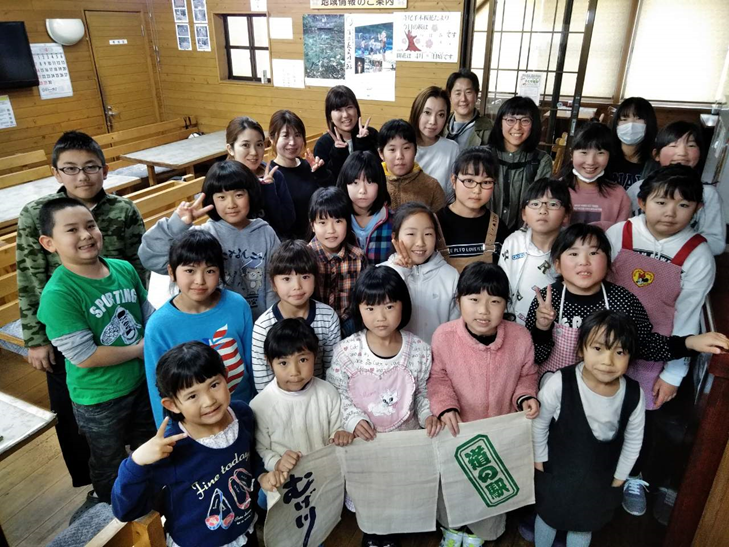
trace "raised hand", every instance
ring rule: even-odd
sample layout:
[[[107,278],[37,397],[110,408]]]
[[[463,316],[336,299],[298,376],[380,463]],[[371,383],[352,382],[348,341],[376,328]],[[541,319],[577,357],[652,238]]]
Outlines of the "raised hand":
[[[546,292],[546,297],[542,297],[540,289],[538,287],[534,287],[539,306],[536,311],[536,326],[541,330],[548,331],[556,318],[556,314],[552,305],[552,286],[548,284]]]
[[[168,437],[164,436],[165,431],[170,417],[166,417],[161,424],[155,436],[143,444],[134,451],[132,455],[132,460],[140,466],[149,465],[168,457],[172,452],[176,442],[187,437],[187,433],[182,433]]]
[[[347,142],[343,139],[336,126],[332,130],[327,131],[332,138],[334,142],[334,146],[337,148],[344,148],[348,147]]]
[[[211,204],[202,208],[202,203],[205,197],[205,193],[201,193],[193,203],[191,203],[184,201],[178,206],[176,212],[180,218],[185,224],[190,225],[196,220],[205,215],[209,211],[213,209],[214,205]]]
[[[311,168],[312,173],[316,171],[319,168],[323,166],[325,162],[318,157],[314,157],[309,148],[306,149],[305,158],[309,164]]]
[[[397,255],[395,259],[395,264],[407,268],[411,268],[413,265],[412,260],[407,249],[403,243],[393,237],[392,242],[394,248]]]
[[[359,117],[358,122],[358,131],[357,138],[364,138],[369,136],[369,132],[368,128],[371,118],[372,117],[368,118],[364,124],[362,124],[362,119],[363,118]]]
[[[270,167],[271,163],[267,163],[265,168],[263,178],[262,176],[261,183],[264,184],[270,184],[274,183],[274,179],[273,175],[279,170],[279,166],[275,166],[272,170]]]

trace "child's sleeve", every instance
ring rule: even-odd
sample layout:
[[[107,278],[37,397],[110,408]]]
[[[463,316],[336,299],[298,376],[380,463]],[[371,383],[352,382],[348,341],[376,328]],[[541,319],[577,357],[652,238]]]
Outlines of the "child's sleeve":
[[[535,295],[526,317],[525,326],[531,334],[534,346],[535,358],[535,363],[539,365],[545,362],[549,357],[554,346],[552,334],[554,326],[552,325],[548,331],[543,331],[536,326],[536,311],[539,304]],[[552,300],[554,309],[558,309],[559,303],[562,295],[556,294],[555,288],[552,284]],[[546,286],[540,290],[542,295],[546,299]]]
[[[326,375],[327,381],[331,383],[339,392],[341,400],[343,425],[345,430],[352,433],[360,421],[365,420],[369,422],[367,415],[355,406],[350,396],[348,387],[349,377],[344,368],[346,362],[349,362],[349,357],[342,348],[342,342],[335,347],[333,354],[332,365],[327,371]]]
[[[128,261],[134,268],[142,281],[143,285],[146,287],[149,281],[149,272],[145,269],[139,256],[139,248],[141,244],[143,236],[146,230],[143,218],[134,203],[130,201],[128,205],[129,207],[128,214],[126,215],[124,245],[124,259]]]
[[[148,295],[143,279],[139,274],[133,264],[129,264],[133,267],[129,269],[129,274],[133,281],[135,288],[135,292],[137,293],[142,317],[142,323],[145,327],[151,316],[156,310],[152,304],[148,301]]]
[[[326,333],[325,339],[320,341],[322,348],[322,362],[324,375],[330,367],[332,363],[333,352],[335,347],[341,340],[341,328],[339,319],[334,309],[328,308],[329,316],[329,322]]]
[[[38,313],[38,317],[47,327],[47,335],[55,347],[74,365],[78,365],[93,355],[97,348],[94,336],[83,311],[76,303],[73,296],[56,287],[47,287],[41,295]]]
[[[625,430],[623,443],[620,455],[614,476],[617,480],[626,480],[630,473],[639,455],[644,437],[645,417],[645,404],[644,393],[641,388],[639,391],[639,401],[629,419]]]
[[[725,251],[726,245],[726,222],[724,216],[724,212],[723,201],[715,186],[708,184],[704,184],[703,189],[703,209],[697,215],[699,219],[695,228],[698,233],[705,237],[713,255],[720,255]]]
[[[182,234],[191,228],[191,226],[182,221],[176,212],[169,218],[162,218],[148,231],[144,233],[138,253],[140,260],[144,267],[161,275],[167,275],[167,270],[169,251],[173,241]]]
[[[152,509],[152,503],[156,490],[153,480],[154,472],[154,465],[141,466],[135,463],[129,455],[120,465],[118,475],[112,488],[111,499],[112,510],[115,517],[122,522],[128,522],[145,515]]]
[[[274,376],[273,371],[266,361],[264,353],[264,344],[268,330],[263,323],[269,321],[268,310],[254,323],[252,330],[251,357],[252,365],[252,371],[255,389],[259,393],[273,380]]]
[[[337,431],[343,430],[342,419],[341,399],[338,392],[332,393],[332,394],[330,405],[329,422],[329,438],[331,439]]]
[[[242,351],[242,356],[244,363],[245,371],[243,379],[232,393],[232,399],[249,403],[256,394],[257,390],[255,385],[252,364],[252,336],[253,322],[251,310],[249,305],[246,300],[241,298],[242,302],[240,312],[242,315],[243,326],[242,324],[241,341],[243,346]]]
[[[160,322],[155,320],[149,324],[149,328],[145,331],[144,346],[144,359],[145,371],[150,402],[156,426],[159,427],[164,419],[164,412],[161,402],[161,397],[156,385],[156,367],[157,363],[166,350],[171,348],[166,347],[161,338],[163,326],[157,324]]]
[[[433,335],[431,348],[432,356],[432,363],[430,371],[430,375],[427,381],[427,392],[431,411],[434,416],[438,417],[447,410],[454,409],[460,412],[460,405],[455,391],[448,373],[448,363],[452,358],[452,351],[449,351],[447,338],[439,328]]]
[[[430,346],[422,341],[418,349],[417,361],[414,364],[418,367],[414,370],[416,381],[416,390],[414,395],[415,401],[415,408],[417,413],[419,425],[425,429],[425,422],[428,417],[432,415],[427,386],[432,364],[432,355]]]
[[[292,226],[295,220],[295,211],[292,199],[284,176],[280,171],[276,171],[273,175],[273,183],[260,185],[264,199],[264,203],[265,219],[271,226],[277,234],[287,233]]]
[[[605,232],[611,246],[611,259],[614,261],[622,248],[622,234],[623,230],[624,222],[619,222],[608,228]]]
[[[270,426],[265,419],[265,413],[268,407],[276,402],[267,398],[268,391],[266,393],[255,397],[251,402],[251,409],[253,410],[255,418],[255,435],[256,451],[261,458],[262,464],[266,471],[273,471],[282,455],[272,449],[272,443]]]
[[[255,443],[256,421],[253,411],[248,404],[242,404],[242,410],[238,409],[236,414],[239,421],[239,436],[242,429],[246,431],[251,442],[251,444]],[[259,476],[266,471],[263,465],[261,458],[256,450],[251,445],[250,454],[250,469],[253,474],[253,477],[257,480]]]
[[[548,447],[548,443],[549,429],[552,419],[558,419],[560,408],[562,392],[562,375],[559,370],[549,378],[543,387],[539,392],[538,397],[540,404],[540,411],[538,416],[532,420],[532,433],[534,452],[534,460],[536,463],[545,462],[549,460]]]
[[[266,296],[266,310],[276,303],[279,299],[273,287],[273,283],[265,271],[264,273]],[[269,233],[270,239],[266,259],[266,268],[267,270],[270,263],[270,260],[276,250],[280,245],[280,240],[273,230],[272,228]]]
[[[456,295],[457,293],[457,287],[459,276],[454,274],[452,284],[449,292],[450,300],[450,306],[449,311],[448,322],[461,318],[460,308],[458,307]]]
[[[520,376],[514,391],[512,402],[516,410],[520,410],[518,404],[521,399],[528,397],[537,397],[538,372],[534,360],[534,347],[528,333],[524,331],[524,339],[519,342],[521,347],[526,346],[523,356],[521,367]]]

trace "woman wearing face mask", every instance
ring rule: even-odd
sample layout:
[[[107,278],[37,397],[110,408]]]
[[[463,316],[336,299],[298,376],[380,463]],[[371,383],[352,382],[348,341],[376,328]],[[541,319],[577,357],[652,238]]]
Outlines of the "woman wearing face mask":
[[[627,191],[636,181],[644,179],[652,168],[651,156],[657,131],[657,124],[655,112],[650,102],[640,97],[632,97],[624,100],[618,108],[613,119],[612,129],[613,139],[613,150],[606,174],[607,178],[618,183]]]

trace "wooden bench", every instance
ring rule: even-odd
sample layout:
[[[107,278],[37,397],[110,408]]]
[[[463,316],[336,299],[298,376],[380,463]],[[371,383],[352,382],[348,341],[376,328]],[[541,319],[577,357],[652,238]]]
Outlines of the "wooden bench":
[[[165,547],[166,543],[160,515],[155,510],[133,522],[124,523],[114,519],[85,545],[87,547]]]
[[[47,177],[52,175],[50,164],[44,150],[38,150],[36,151],[18,154],[2,158],[0,158],[0,189],[7,188]]]

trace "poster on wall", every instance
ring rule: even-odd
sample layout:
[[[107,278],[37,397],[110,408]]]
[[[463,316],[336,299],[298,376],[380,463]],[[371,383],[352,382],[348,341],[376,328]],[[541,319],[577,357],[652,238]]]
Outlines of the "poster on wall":
[[[176,24],[176,30],[178,49],[181,50],[192,50],[192,46],[190,34],[190,28],[188,24]]]
[[[187,11],[186,0],[172,0],[172,4],[174,19],[175,22],[181,22],[186,23],[188,20],[188,15]]]
[[[206,0],[192,0],[193,18],[194,23],[207,23],[207,17]]]
[[[458,61],[458,52],[460,41],[460,20],[461,14],[457,12],[407,12],[395,14],[395,48],[397,61],[432,62],[439,62],[454,63]]]
[[[352,89],[358,98],[372,100],[395,101],[395,71],[396,67],[393,36],[394,14],[346,14],[345,19],[345,71],[346,85]]]
[[[543,79],[544,75],[543,73],[528,72],[519,73],[518,95],[531,98],[534,101],[536,105],[539,105]]]
[[[276,59],[272,59],[273,82],[274,86],[278,87],[301,88],[305,88],[304,64],[304,60]]]
[[[305,81],[306,85],[329,87],[344,83],[345,77],[345,48],[344,15],[304,14],[303,19]]]
[[[52,43],[46,44],[31,44],[31,48],[37,73],[40,81],[39,88],[40,96],[42,100],[65,97],[69,97],[73,95],[73,91],[63,48],[60,44]]]
[[[388,8],[403,9],[407,8],[407,0],[310,0],[310,9],[338,9],[347,8],[348,10],[357,9],[386,9]]]
[[[204,24],[196,24],[195,29],[196,49],[199,51],[211,51],[209,32],[208,25]]]
[[[14,127],[17,125],[9,96],[8,95],[0,96],[0,129],[4,129]]]

